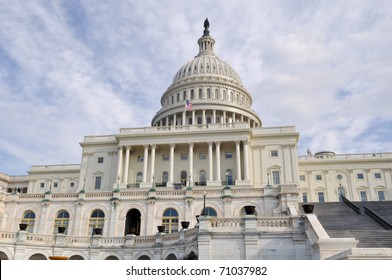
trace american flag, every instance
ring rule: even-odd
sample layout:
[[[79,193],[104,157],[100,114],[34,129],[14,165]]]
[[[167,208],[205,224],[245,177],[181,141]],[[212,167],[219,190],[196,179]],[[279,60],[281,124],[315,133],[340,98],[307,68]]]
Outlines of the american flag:
[[[185,110],[190,111],[192,111],[192,103],[187,99],[185,103]]]

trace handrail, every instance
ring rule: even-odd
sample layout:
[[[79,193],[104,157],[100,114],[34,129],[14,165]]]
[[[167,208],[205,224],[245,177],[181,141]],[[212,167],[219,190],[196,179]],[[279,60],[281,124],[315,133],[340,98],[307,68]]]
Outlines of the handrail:
[[[356,205],[354,204],[343,195],[340,195],[340,198],[341,196],[343,202],[358,214],[360,215],[361,213],[360,208]]]
[[[380,216],[375,212],[366,206],[363,206],[364,210],[365,210],[364,212],[368,215],[374,220],[380,224],[380,225],[389,230],[391,230],[392,228],[392,224],[391,224],[383,218]]]

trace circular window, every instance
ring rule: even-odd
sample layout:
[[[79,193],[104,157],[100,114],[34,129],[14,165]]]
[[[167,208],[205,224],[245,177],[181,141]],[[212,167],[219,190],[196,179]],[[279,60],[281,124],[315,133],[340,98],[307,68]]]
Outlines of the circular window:
[[[343,178],[341,174],[338,174],[337,177],[338,180],[341,180]]]
[[[71,182],[70,185],[70,187],[74,187],[75,186],[75,182]]]

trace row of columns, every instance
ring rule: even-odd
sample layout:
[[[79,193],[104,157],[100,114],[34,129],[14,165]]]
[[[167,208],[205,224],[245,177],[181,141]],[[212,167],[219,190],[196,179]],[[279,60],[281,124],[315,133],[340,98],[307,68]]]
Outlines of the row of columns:
[[[235,140],[236,162],[236,181],[249,180],[249,145],[247,140]],[[213,183],[214,179],[213,147],[215,143],[216,166],[215,175],[215,181],[221,182],[221,152],[220,150],[221,142],[217,141],[215,142],[211,141],[207,143],[208,145],[208,181]],[[143,171],[143,179],[142,183],[154,182],[156,145],[155,144],[151,145],[145,144],[144,146]],[[129,179],[129,164],[130,160],[131,146],[125,146],[125,161],[124,158],[124,146],[119,146],[118,157],[118,168],[117,177],[119,183],[127,183]],[[194,143],[188,143],[189,147],[188,153],[189,163],[189,181],[190,185],[193,185],[194,179],[193,173],[194,155]],[[169,172],[168,183],[174,183],[174,154],[175,144],[169,144],[170,148],[169,161]],[[151,148],[150,178],[147,178],[148,169],[149,148]],[[244,176],[242,176],[241,155],[241,142],[243,145],[243,162]]]
[[[238,121],[243,122],[248,121],[249,126],[256,127],[258,126],[256,122],[249,117],[247,117],[242,114],[237,114],[231,111],[229,115],[226,111],[218,115],[216,110],[212,110],[212,115],[211,122],[212,124],[221,123],[231,123],[236,122],[236,118],[239,116]],[[200,113],[196,114],[196,111],[201,111],[202,121],[202,125],[207,125],[206,109],[201,110],[192,110],[191,115],[192,113],[192,124],[197,124],[196,115],[200,117]],[[168,127],[171,119],[172,121],[171,126],[175,126],[177,122],[177,113],[165,117],[165,123]],[[182,115],[182,120],[181,125],[189,125],[186,120],[187,112],[183,110]],[[163,123],[164,117],[159,122],[159,126],[164,126],[164,121]],[[217,117],[221,117],[218,123],[217,121]],[[229,119],[226,121],[227,117]]]

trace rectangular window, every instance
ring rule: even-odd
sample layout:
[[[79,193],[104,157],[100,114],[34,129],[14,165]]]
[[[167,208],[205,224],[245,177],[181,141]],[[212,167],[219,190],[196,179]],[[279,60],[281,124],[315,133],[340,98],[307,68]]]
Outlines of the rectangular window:
[[[168,161],[170,157],[169,158],[169,154],[163,154],[162,157],[163,162],[164,161]]]
[[[319,202],[325,202],[324,195],[324,193],[322,192],[318,192],[318,198]]]
[[[105,162],[104,161],[104,158],[102,157],[98,157],[98,161],[96,162],[101,163]]]
[[[44,188],[45,187],[45,183],[41,182],[40,184],[40,188]]]
[[[180,94],[178,92],[177,94],[177,102],[179,102],[180,98]]]
[[[367,192],[365,191],[360,191],[361,202],[362,201],[367,201]]]
[[[357,176],[358,181],[359,180],[363,180],[364,178],[364,174],[362,173],[358,173]]]
[[[385,199],[385,195],[384,191],[378,191],[378,195],[379,201],[384,201]]]
[[[59,184],[57,183],[59,182],[54,182],[53,185],[53,187],[57,188]]]
[[[316,179],[317,181],[321,181],[322,179],[322,175],[318,174],[317,176],[316,174]]]
[[[278,157],[278,150],[271,150],[271,154],[270,152],[271,156],[272,157]]]
[[[232,152],[226,152],[225,154],[225,158],[228,159],[234,158],[233,157]]]
[[[273,184],[280,184],[280,176],[279,171],[272,171],[273,180]]]
[[[304,203],[307,203],[308,201],[307,193],[302,193],[302,198]]]
[[[206,158],[206,153],[199,153],[199,160],[205,160]]]
[[[305,175],[301,175],[299,176],[300,180],[301,181],[306,181],[306,179]]]
[[[382,177],[381,178],[381,173],[374,173],[375,180],[376,179],[381,179]]]
[[[180,159],[183,160],[187,160],[188,159],[188,155],[186,154],[181,154],[181,155]]]
[[[140,154],[137,159],[138,162],[143,162],[144,160],[144,156],[140,156]]]
[[[97,176],[96,178],[95,176],[95,189],[100,189],[101,187],[101,182],[102,178],[101,176]]]

